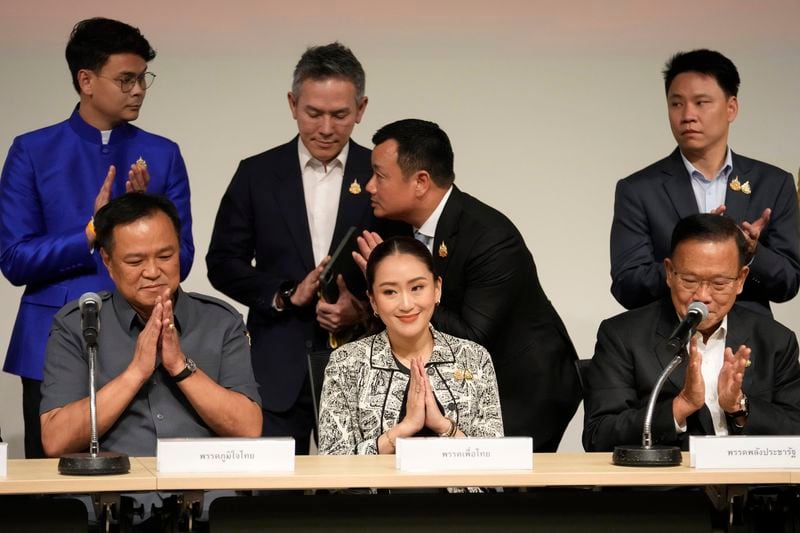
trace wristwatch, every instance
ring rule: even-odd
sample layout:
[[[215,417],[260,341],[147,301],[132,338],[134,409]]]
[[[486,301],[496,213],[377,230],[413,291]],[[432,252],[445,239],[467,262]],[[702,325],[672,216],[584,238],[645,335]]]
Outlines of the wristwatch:
[[[742,397],[739,402],[740,410],[732,413],[725,412],[726,417],[733,419],[741,417],[747,417],[749,414],[749,400],[746,395],[742,392]]]
[[[292,295],[296,292],[298,282],[293,280],[289,280],[281,283],[278,289],[278,296],[281,301],[281,310],[288,310],[295,307],[291,300]]]
[[[185,359],[186,367],[179,373],[172,378],[175,383],[179,383],[193,374],[197,369],[197,365],[191,358],[187,357]]]

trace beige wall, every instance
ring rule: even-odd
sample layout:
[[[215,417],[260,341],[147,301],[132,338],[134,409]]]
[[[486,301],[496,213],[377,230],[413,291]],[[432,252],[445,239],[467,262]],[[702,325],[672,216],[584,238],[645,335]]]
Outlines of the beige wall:
[[[622,310],[610,295],[608,243],[615,181],[672,151],[674,144],[668,129],[660,70],[671,52],[704,46],[718,49],[736,61],[743,79],[740,114],[733,128],[731,144],[736,151],[796,172],[800,161],[796,131],[800,112],[800,32],[796,31],[800,5],[797,1],[684,0],[662,3],[629,0],[553,2],[539,0],[482,2],[413,0],[390,3],[358,0],[286,2],[167,2],[144,0],[131,4],[78,0],[66,3],[51,0],[0,6],[0,71],[4,76],[0,107],[0,152],[4,153],[15,135],[67,118],[75,102],[62,51],[73,22],[93,15],[112,16],[140,26],[160,54],[150,67],[158,75],[137,125],[178,141],[188,165],[193,192],[194,233],[197,250],[195,266],[186,285],[193,290],[212,293],[203,262],[218,201],[239,160],[290,138],[295,130],[285,100],[294,63],[306,46],[338,39],[351,46],[366,68],[369,108],[353,137],[365,145],[378,127],[398,118],[415,117],[437,121],[452,137],[459,186],[509,215],[518,225],[536,259],[542,283],[565,322],[582,357],[591,356],[598,322]],[[15,458],[21,455],[21,395],[18,378],[0,375],[0,426]],[[0,280],[0,351],[6,349],[21,289]],[[776,307],[777,318],[796,331],[800,330],[800,299]],[[575,419],[561,448],[580,450],[580,419]],[[325,13],[334,4],[337,13]]]

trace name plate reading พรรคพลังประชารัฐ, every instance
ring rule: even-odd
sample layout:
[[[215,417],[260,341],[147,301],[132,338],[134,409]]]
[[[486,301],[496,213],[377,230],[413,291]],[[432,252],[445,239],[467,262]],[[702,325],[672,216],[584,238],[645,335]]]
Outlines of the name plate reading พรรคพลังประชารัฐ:
[[[531,470],[533,466],[533,452],[532,439],[527,437],[483,438],[449,438],[421,437],[419,438],[398,438],[396,442],[396,468],[402,471],[415,472],[466,471],[477,470]]]
[[[157,472],[162,473],[236,473],[293,472],[295,463],[295,446],[293,437],[283,438],[237,438],[157,439]]]
[[[796,436],[691,436],[689,442],[690,466],[699,469],[761,469],[784,468],[800,468],[800,437]]]

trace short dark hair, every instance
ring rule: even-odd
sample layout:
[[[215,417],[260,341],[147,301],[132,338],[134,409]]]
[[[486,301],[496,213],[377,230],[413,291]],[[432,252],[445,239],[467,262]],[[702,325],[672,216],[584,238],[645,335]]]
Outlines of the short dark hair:
[[[390,256],[397,255],[410,255],[418,259],[423,263],[434,278],[436,277],[433,260],[430,252],[426,246],[416,239],[406,236],[390,238],[376,246],[370,254],[367,264],[365,274],[367,282],[367,289],[371,294],[375,280],[375,275],[378,265]]]
[[[180,239],[181,222],[176,208],[172,202],[164,196],[139,192],[130,192],[111,200],[94,215],[94,226],[96,235],[95,246],[104,250],[110,255],[113,247],[113,231],[115,227],[131,223],[137,220],[150,217],[159,212],[166,214],[171,221],[175,230],[176,235]]]
[[[733,220],[725,216],[706,213],[702,213],[688,216],[682,219],[676,224],[672,234],[670,252],[671,259],[680,243],[687,241],[723,242],[733,238],[737,248],[740,268],[745,265],[747,253],[747,242],[741,230]]]
[[[680,52],[674,55],[665,65],[663,72],[666,93],[668,94],[671,84],[676,76],[685,72],[698,72],[715,78],[717,82],[727,97],[737,96],[740,83],[738,70],[732,61],[718,52],[706,49],[699,49],[686,52]]]
[[[76,91],[80,93],[77,75],[80,70],[86,69],[99,73],[111,54],[129,53],[136,54],[148,62],[154,59],[156,54],[138,28],[129,25],[116,20],[98,17],[80,21],[73,28],[65,52],[66,58],[72,77],[73,85]]]
[[[447,135],[436,123],[417,119],[404,119],[386,125],[381,128],[373,135],[372,142],[377,145],[390,140],[395,140],[398,145],[398,164],[406,177],[417,171],[424,170],[428,172],[436,185],[443,188],[451,185],[455,178],[454,169],[454,156],[451,144]]]
[[[330,78],[337,78],[352,82],[356,89],[356,100],[361,100],[365,93],[365,73],[361,64],[350,49],[338,42],[334,42],[326,45],[310,47],[303,54],[295,67],[293,75],[292,92],[295,98],[299,97],[300,87],[306,79],[319,80]]]

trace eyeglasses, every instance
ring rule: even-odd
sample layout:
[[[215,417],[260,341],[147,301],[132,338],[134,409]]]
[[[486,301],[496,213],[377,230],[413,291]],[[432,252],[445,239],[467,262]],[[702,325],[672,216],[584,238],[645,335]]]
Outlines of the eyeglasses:
[[[111,78],[99,75],[97,76],[114,82],[119,85],[121,92],[128,93],[133,89],[134,85],[138,84],[141,89],[145,90],[152,86],[156,76],[154,73],[147,71],[138,76],[129,75],[118,78]]]
[[[723,294],[730,292],[738,278],[722,277],[718,277],[711,279],[702,279],[695,276],[679,273],[673,269],[673,274],[683,289],[694,292],[704,285],[708,286],[712,293]]]

